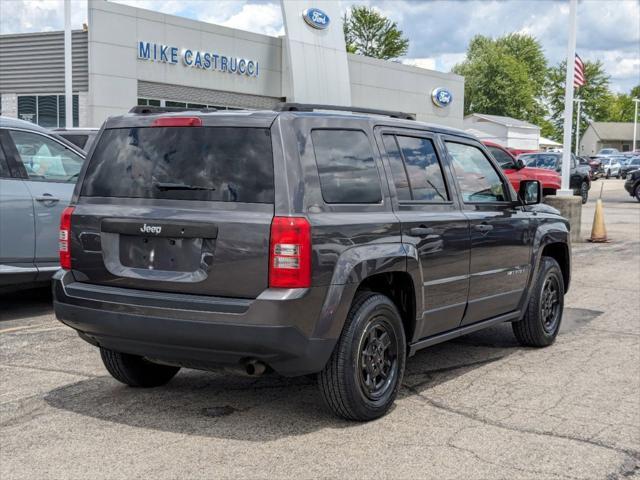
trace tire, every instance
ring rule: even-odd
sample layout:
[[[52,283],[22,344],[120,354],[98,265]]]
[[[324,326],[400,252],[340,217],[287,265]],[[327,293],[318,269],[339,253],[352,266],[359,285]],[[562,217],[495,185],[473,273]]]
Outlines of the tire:
[[[515,337],[522,346],[535,347],[545,347],[550,345],[554,342],[560,328],[564,303],[564,284],[561,269],[555,259],[544,256],[541,261],[540,270],[536,279],[526,312],[522,320],[512,323],[512,327]],[[555,291],[555,298],[552,292]]]
[[[180,367],[167,366],[153,363],[139,356],[113,351],[100,346],[100,351],[103,363],[112,377],[121,382],[132,387],[141,387],[145,388],[161,386],[170,381],[177,373],[180,369]]]
[[[634,195],[637,201],[640,202],[640,182],[638,185],[637,183],[634,189]]]
[[[318,383],[325,403],[334,414],[347,420],[368,421],[381,417],[390,409],[400,388],[406,361],[406,339],[400,315],[394,303],[386,296],[372,292],[363,292],[356,295],[349,312],[340,337],[326,366],[318,375]],[[383,349],[385,342],[383,338],[388,340],[387,346]]]
[[[611,175],[611,171],[609,170],[607,170],[606,177],[604,178],[609,179]]]
[[[583,181],[581,184],[579,191],[579,195],[582,199],[582,204],[586,204],[588,200],[589,187],[588,183]]]

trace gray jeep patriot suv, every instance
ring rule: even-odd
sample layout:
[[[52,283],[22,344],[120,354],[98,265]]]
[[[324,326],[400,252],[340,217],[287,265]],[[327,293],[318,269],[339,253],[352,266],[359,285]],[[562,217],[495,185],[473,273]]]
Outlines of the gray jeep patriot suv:
[[[137,106],[127,115],[107,119],[90,150],[70,204],[60,219],[60,270],[53,283],[56,316],[99,349],[107,371],[118,380],[133,387],[152,387],[166,384],[182,367],[208,369],[221,365],[236,365],[255,375],[271,369],[284,376],[316,374],[324,402],[338,415],[353,420],[373,420],[388,411],[400,387],[407,358],[420,349],[502,322],[511,322],[519,343],[540,348],[552,344],[558,332],[570,276],[570,245],[568,223],[555,210],[538,205],[542,193],[538,181],[524,181],[517,195],[483,144],[461,131],[416,122],[407,114],[316,105],[284,104],[272,111],[178,111]]]

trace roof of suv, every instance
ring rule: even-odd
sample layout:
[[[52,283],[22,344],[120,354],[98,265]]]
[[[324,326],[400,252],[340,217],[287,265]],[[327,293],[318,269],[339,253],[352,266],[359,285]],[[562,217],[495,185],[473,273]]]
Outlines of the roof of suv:
[[[362,113],[334,112],[329,110],[315,111],[287,111],[265,110],[183,110],[181,111],[174,111],[142,113],[128,113],[124,115],[111,117],[106,120],[105,128],[119,128],[149,126],[158,118],[175,117],[197,117],[201,119],[204,125],[227,126],[249,126],[267,128],[279,117],[287,118],[306,117],[320,117],[358,120],[368,121],[376,125],[401,126],[405,128],[416,129],[465,137],[471,139],[478,140],[474,136],[462,130],[454,128],[412,120],[393,118],[388,116]]]

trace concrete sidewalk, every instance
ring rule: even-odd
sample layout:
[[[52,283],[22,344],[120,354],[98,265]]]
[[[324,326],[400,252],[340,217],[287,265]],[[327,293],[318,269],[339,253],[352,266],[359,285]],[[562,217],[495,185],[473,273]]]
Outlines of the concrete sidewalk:
[[[404,387],[394,409],[385,418],[364,425],[336,420],[323,407],[316,384],[307,379],[249,378],[183,369],[166,387],[150,390],[129,389],[107,376],[96,350],[53,319],[47,295],[1,298],[0,349],[0,476],[3,480],[43,478],[156,478],[425,478],[452,479],[631,478],[640,474],[640,204],[624,191],[621,180],[594,181],[590,202],[583,210],[583,237],[590,233],[595,195],[604,181],[605,213],[611,244],[578,243],[573,245],[573,277],[560,336],[554,346],[542,350],[519,348],[507,324],[424,350],[408,361]]]

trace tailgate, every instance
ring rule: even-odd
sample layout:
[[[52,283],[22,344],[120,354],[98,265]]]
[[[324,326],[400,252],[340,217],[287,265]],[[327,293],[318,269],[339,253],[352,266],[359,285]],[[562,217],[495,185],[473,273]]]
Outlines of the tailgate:
[[[88,165],[72,220],[72,265],[75,279],[85,282],[149,290],[247,298],[256,298],[268,285],[268,257],[270,227],[274,212],[273,199],[273,161],[269,129],[260,128],[222,127],[183,127],[137,128],[105,130]]]

